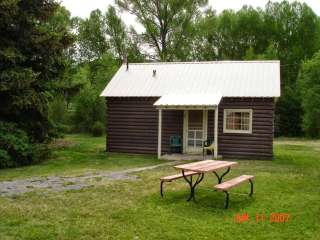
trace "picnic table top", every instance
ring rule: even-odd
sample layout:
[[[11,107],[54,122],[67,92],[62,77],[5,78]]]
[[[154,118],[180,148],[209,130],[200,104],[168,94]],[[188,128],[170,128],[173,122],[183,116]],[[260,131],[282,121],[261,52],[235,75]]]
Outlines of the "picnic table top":
[[[174,166],[177,169],[191,171],[204,173],[205,172],[215,171],[221,169],[227,168],[235,165],[239,163],[235,162],[225,161],[211,160],[202,160],[204,161],[193,162],[191,163]]]

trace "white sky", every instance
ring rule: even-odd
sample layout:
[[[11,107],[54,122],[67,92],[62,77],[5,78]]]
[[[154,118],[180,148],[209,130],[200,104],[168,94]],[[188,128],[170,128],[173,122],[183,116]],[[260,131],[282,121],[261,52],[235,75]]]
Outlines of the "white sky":
[[[77,16],[83,18],[89,17],[91,10],[99,9],[105,12],[109,4],[114,5],[114,0],[60,0],[65,7],[70,11],[72,16]],[[219,13],[225,9],[231,9],[238,10],[244,5],[250,5],[254,7],[264,7],[268,0],[209,0],[209,4]],[[136,30],[140,32],[144,29],[135,22],[135,17],[127,13],[122,13],[121,16],[123,20],[128,26],[131,25],[135,26]],[[297,0],[300,2],[304,2],[308,4],[319,17],[320,13],[320,0]],[[279,0],[271,0],[274,2],[281,1]],[[295,0],[289,0],[289,2],[293,2]]]

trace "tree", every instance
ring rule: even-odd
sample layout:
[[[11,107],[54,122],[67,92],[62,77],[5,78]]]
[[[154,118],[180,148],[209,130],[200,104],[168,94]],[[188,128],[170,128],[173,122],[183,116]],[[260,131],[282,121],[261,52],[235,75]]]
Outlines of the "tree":
[[[110,42],[113,47],[115,55],[121,60],[126,53],[126,48],[128,37],[127,39],[126,31],[126,27],[125,25],[117,15],[116,12],[115,8],[113,6],[109,6],[105,16],[106,22],[106,32],[110,37]]]
[[[81,88],[85,83],[84,79],[78,76],[77,77],[78,66],[74,60],[76,48],[75,44],[68,47],[64,52],[64,54],[61,58],[65,67],[64,71],[54,84],[52,89],[55,89],[55,95],[60,95],[59,97],[64,99],[66,103],[67,107],[74,96],[78,93]],[[74,30],[74,19],[72,19],[69,12],[63,7],[59,6],[55,12],[55,13],[50,19],[47,25],[56,32],[62,31],[66,31],[71,32]]]
[[[266,6],[264,17],[265,19],[265,37],[276,44],[279,58],[283,64],[291,67],[282,68],[282,85],[290,85],[295,83],[297,78],[301,62],[307,58],[311,58],[316,51],[320,48],[319,43],[319,20],[317,16],[310,7],[309,7],[304,3],[294,2],[290,4],[288,1],[283,1],[279,3],[269,2]]]
[[[84,20],[80,18],[75,19],[77,31],[78,54],[77,54],[80,61],[90,61],[94,60],[98,58],[105,53],[106,53],[109,48],[106,37],[106,31],[105,20],[103,14],[98,9],[91,12],[89,18]]]
[[[109,6],[107,11],[105,15],[106,29],[106,34],[108,35],[108,39],[111,47],[112,52],[122,63],[123,57],[127,56],[129,61],[134,62],[140,62],[144,60],[144,56],[141,53],[138,46],[138,42],[135,36],[138,36],[132,27],[129,32],[126,26],[119,16],[117,15],[116,10],[113,6]]]
[[[26,141],[25,145],[42,143],[48,140],[49,134],[51,127],[48,117],[48,103],[52,96],[54,88],[54,84],[60,77],[63,73],[65,68],[65,51],[73,42],[73,38],[66,23],[57,19],[53,20],[58,10],[59,6],[54,0],[35,0],[21,1],[9,0],[0,2],[0,97],[1,101],[0,112],[0,120],[4,125],[9,124],[14,125],[14,127],[20,129],[19,134],[23,135],[22,131],[27,133],[23,139]],[[0,145],[1,151],[10,151],[7,145],[3,145],[1,141]],[[13,159],[15,158],[12,152],[8,152]],[[34,150],[30,155],[28,162],[34,153]]]
[[[15,122],[28,132],[33,141],[42,142],[47,138],[49,127],[47,112],[47,106],[52,90],[52,84],[63,74],[64,68],[64,51],[73,43],[73,36],[69,34],[67,26],[60,25],[59,28],[49,24],[50,20],[54,15],[59,6],[54,0],[40,1],[11,1],[2,1],[0,8],[0,45],[0,91],[1,105],[0,112],[1,120]]]
[[[306,59],[311,58],[314,53],[320,48],[319,39],[319,20],[316,14],[306,4],[297,2],[290,3],[286,0],[279,3],[269,2],[266,6],[264,17],[266,31],[264,35],[270,41],[274,43],[278,58],[281,62],[281,82],[282,96],[278,102],[277,107],[277,113],[279,115],[280,135],[287,135],[291,133],[298,135],[302,135],[302,109],[301,102],[297,98],[298,92],[296,88],[296,83],[301,64]],[[294,102],[295,106],[291,106]],[[288,111],[289,108],[293,111]]]
[[[304,111],[303,120],[303,128],[307,135],[313,137],[320,137],[320,107],[319,109],[320,103],[320,51],[315,54],[313,58],[304,62],[300,71],[298,82],[302,105]]]
[[[188,42],[187,37],[192,21],[199,12],[199,7],[207,5],[207,0],[130,0],[116,0],[117,5],[122,9],[136,16],[138,21],[145,27],[145,31],[142,35],[144,42],[154,49],[157,54],[157,57],[162,61],[169,61],[177,59],[178,53],[182,53]]]
[[[200,56],[205,54],[204,60],[239,60],[244,59],[249,50],[255,55],[264,51],[268,45],[268,41],[263,37],[264,27],[262,11],[261,9],[255,9],[251,7],[245,6],[243,8],[236,12],[232,10],[225,10],[217,16],[214,11],[210,10],[198,20],[198,30],[197,32],[203,40],[204,44],[200,44],[200,50],[196,50]]]
[[[254,9],[251,7],[245,6],[238,11],[226,10],[217,16],[213,11],[209,11],[196,20],[197,28],[194,47],[192,52],[196,59],[201,60],[236,60],[279,59],[281,62],[281,83],[282,95],[276,106],[276,117],[280,135],[292,135],[297,136],[302,134],[301,121],[302,108],[296,88],[296,82],[298,74],[302,61],[311,57],[320,47],[320,23],[319,19],[313,11],[305,4],[297,2],[290,3],[286,1],[280,2],[269,2],[264,9]]]
[[[215,35],[217,30],[217,18],[216,12],[210,8],[201,15],[196,18],[193,24],[194,32],[192,42],[191,58],[194,60],[203,61],[217,60],[217,47],[213,40],[214,39],[213,35]]]

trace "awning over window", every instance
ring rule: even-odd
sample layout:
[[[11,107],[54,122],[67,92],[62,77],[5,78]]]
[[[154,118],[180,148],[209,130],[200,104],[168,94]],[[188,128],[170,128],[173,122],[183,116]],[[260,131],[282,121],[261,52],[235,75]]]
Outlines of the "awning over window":
[[[217,106],[220,102],[222,97],[221,94],[166,94],[168,95],[164,95],[157,100],[154,104],[157,108],[173,108],[171,109],[178,108],[183,109],[192,108],[213,108]]]

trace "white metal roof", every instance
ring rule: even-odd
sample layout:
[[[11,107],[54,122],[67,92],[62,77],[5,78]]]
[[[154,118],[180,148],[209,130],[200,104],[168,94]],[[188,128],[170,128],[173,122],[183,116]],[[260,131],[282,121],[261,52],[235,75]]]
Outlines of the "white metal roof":
[[[221,94],[168,94],[159,98],[154,104],[155,106],[159,107],[176,106],[174,107],[185,106],[216,106],[219,104],[222,97]]]
[[[162,63],[137,63],[129,64],[128,72],[123,64],[103,91],[100,96],[113,97],[149,97],[153,96],[160,97],[169,94],[206,94],[219,93],[224,97],[280,97],[280,61],[216,61],[212,62],[184,62]],[[153,70],[157,71],[153,77]]]

